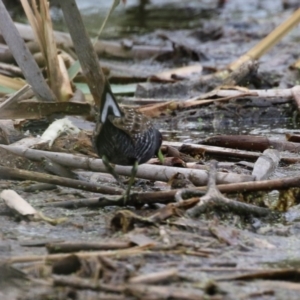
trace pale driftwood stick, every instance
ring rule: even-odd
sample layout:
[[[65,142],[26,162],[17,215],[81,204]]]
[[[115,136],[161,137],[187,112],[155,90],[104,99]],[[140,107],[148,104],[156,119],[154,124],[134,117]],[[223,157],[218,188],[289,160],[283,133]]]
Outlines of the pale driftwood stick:
[[[137,284],[144,283],[151,284],[160,283],[164,281],[170,280],[170,281],[174,282],[174,279],[178,279],[178,277],[179,273],[177,269],[168,269],[170,270],[165,270],[157,272],[150,273],[148,274],[138,275],[129,279],[129,283],[132,284]]]
[[[0,0],[0,26],[1,32],[14,57],[22,71],[28,83],[31,85],[33,90],[38,98],[44,101],[54,102],[56,100],[55,96],[47,84],[36,62],[19,33],[15,25],[5,7],[2,0]]]
[[[25,200],[18,194],[15,191],[11,190],[3,190],[0,195],[0,198],[2,198],[7,206],[14,211],[23,216],[27,216],[30,215],[32,216],[37,215],[37,211]]]
[[[101,172],[106,172],[106,169],[101,159],[91,159],[93,158],[75,156],[70,154],[50,152],[19,147],[0,145],[0,147],[14,154],[22,156],[32,160],[38,161],[45,157],[47,157],[57,163],[72,168],[86,169]],[[192,182],[196,185],[206,185],[207,181],[207,172],[203,170],[192,169],[171,167],[151,165],[144,164],[139,166],[136,177],[152,180],[167,181],[177,173],[182,173]],[[228,173],[218,172],[217,179],[219,183],[228,183],[237,182],[252,181],[255,177],[248,175],[243,175],[232,173]],[[121,175],[130,176],[131,172],[131,167],[115,165],[115,171]]]
[[[275,149],[266,149],[256,162],[255,162],[253,170],[252,175],[254,175],[258,181],[268,179],[274,172],[278,166],[280,159],[280,152]]]
[[[66,219],[67,218],[53,219],[46,216],[41,212],[36,210],[25,200],[14,191],[12,190],[5,190],[0,194],[0,198],[2,198],[7,206],[20,215],[24,217],[26,217],[25,216],[30,218],[30,220],[37,221],[43,220],[53,225],[56,225],[65,221]]]
[[[31,180],[39,182],[43,182],[48,183],[84,190],[93,192],[97,193],[101,193],[115,195],[119,195],[123,193],[122,189],[115,187],[115,188],[107,186],[100,185],[96,183],[94,183],[78,180],[64,178],[57,176],[30,171],[28,171],[17,169],[12,169],[8,167],[4,167],[0,166],[0,170],[1,178],[9,178]]]

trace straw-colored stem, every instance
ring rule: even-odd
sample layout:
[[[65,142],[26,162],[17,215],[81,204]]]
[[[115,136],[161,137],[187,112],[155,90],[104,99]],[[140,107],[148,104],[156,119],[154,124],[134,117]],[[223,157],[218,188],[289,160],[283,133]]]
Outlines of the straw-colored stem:
[[[245,54],[235,61],[228,66],[229,70],[234,70],[238,68],[242,64],[250,59],[254,59],[257,60],[271,48],[279,41],[295,26],[300,22],[300,8],[294,12],[286,21],[281,24],[276,28],[266,37],[262,40]]]

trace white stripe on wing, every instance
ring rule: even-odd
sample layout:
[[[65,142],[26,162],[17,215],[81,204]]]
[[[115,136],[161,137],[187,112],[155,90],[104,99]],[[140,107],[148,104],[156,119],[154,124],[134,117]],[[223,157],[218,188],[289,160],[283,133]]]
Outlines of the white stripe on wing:
[[[112,113],[113,115],[117,117],[121,117],[122,115],[120,110],[112,95],[108,92],[106,92],[105,99],[101,115],[101,123],[105,123],[106,119],[107,119],[108,113]]]

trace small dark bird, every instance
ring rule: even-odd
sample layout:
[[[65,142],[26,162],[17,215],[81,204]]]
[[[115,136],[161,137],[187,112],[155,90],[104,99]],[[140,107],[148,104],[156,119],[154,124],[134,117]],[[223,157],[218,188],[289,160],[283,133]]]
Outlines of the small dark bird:
[[[130,190],[134,180],[137,170],[138,164],[142,164],[146,162],[155,155],[158,155],[162,141],[162,135],[153,125],[151,121],[146,116],[134,109],[130,108],[120,108],[111,90],[109,83],[106,82],[100,106],[100,111],[97,124],[94,135],[94,142],[98,155],[102,158],[108,172],[110,173],[120,182],[119,178],[110,164],[115,164],[129,166],[133,166],[131,174],[131,178],[129,182],[125,197],[129,196]]]

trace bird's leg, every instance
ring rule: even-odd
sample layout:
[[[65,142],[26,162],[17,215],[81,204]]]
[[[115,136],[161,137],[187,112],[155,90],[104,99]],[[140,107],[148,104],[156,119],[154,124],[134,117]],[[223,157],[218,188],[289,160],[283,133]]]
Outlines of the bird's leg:
[[[157,156],[159,160],[163,165],[164,162],[164,157],[160,148],[157,153]]]
[[[110,173],[116,180],[121,187],[125,189],[124,183],[121,181],[120,176],[116,173],[114,168],[109,162],[106,156],[104,154],[102,157],[102,160],[108,173]]]
[[[129,197],[131,188],[133,184],[137,173],[138,167],[138,163],[136,160],[132,168],[131,172],[131,176],[129,181],[128,184],[126,191],[126,193],[124,195],[124,205],[125,205],[127,200]]]
[[[134,184],[134,182],[138,168],[138,163],[136,160],[132,168],[131,173],[130,179],[128,183],[128,185],[125,192],[122,197],[124,200],[124,205],[126,205],[127,200],[129,197],[132,185]],[[125,190],[125,188],[123,183],[120,179],[119,175],[117,174],[105,155],[103,155],[102,158],[102,160],[108,173],[110,173]]]

